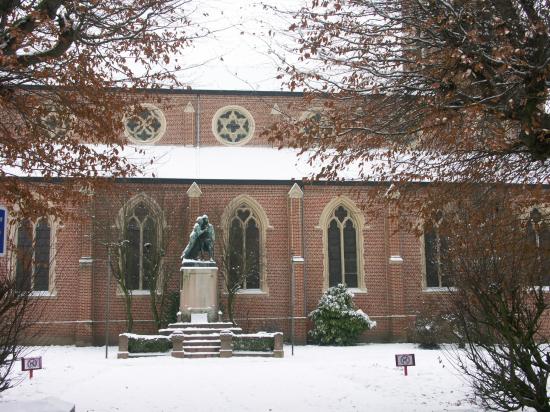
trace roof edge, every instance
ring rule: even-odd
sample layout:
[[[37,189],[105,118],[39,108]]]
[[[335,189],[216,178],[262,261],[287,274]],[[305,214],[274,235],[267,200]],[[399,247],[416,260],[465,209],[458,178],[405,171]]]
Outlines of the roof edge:
[[[282,91],[269,91],[247,90],[227,90],[205,89],[177,88],[121,88],[113,87],[106,90],[113,91],[134,92],[148,94],[186,95],[224,95],[247,96],[276,96],[301,97],[305,95],[305,92]],[[53,89],[57,87],[62,88],[69,88],[64,86],[23,85],[13,85],[13,88],[17,88],[29,90],[44,90]]]

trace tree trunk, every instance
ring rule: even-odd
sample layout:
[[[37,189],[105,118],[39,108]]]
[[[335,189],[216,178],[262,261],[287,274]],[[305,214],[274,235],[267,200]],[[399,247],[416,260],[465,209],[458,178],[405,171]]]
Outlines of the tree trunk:
[[[126,328],[128,333],[132,333],[133,327],[132,305],[132,298],[129,292],[128,291],[124,291],[125,296],[124,301],[125,301],[126,321]]]
[[[156,290],[151,288],[150,293],[150,298],[151,310],[155,324],[157,329],[160,329],[161,327],[160,317],[159,312],[157,305],[156,294]]]

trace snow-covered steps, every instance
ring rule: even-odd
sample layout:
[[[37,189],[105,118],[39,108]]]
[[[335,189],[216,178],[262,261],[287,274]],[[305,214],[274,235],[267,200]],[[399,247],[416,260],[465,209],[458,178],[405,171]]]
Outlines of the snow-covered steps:
[[[187,335],[192,334],[219,334],[223,330],[229,330],[232,332],[237,334],[242,332],[242,329],[234,326],[231,322],[218,322],[200,323],[180,322],[169,324],[167,328],[159,330],[159,333],[163,335],[170,335],[175,332],[179,331]]]
[[[214,322],[202,323],[180,322],[168,324],[168,328],[178,329],[193,328],[204,328],[211,329],[213,328],[222,330],[234,327],[234,325],[230,322]]]
[[[228,330],[233,333],[238,334],[242,332],[242,329],[238,327],[223,328],[209,327],[211,328],[203,327],[187,327],[183,328],[177,327],[175,328],[170,327],[159,330],[159,334],[168,336],[177,331],[185,334],[186,335],[196,334],[198,335],[219,334],[223,330]]]
[[[233,351],[232,356],[235,357],[274,357],[274,353],[270,351],[271,352],[266,352],[246,351]]]
[[[189,339],[198,336],[196,335],[188,335],[184,341],[186,345],[191,346],[207,346],[218,345],[220,344],[220,340],[219,335],[215,335],[201,336],[200,335],[198,339]]]
[[[221,345],[217,344],[219,345],[206,346],[186,345],[182,346],[184,351],[187,355],[187,353],[203,352],[215,353],[219,353],[219,352]]]
[[[183,341],[183,346],[184,358],[196,358],[215,357],[219,357],[219,354],[221,346],[221,342],[219,333],[203,334],[199,333],[191,334],[184,333],[188,330],[184,328]],[[202,330],[210,330],[205,328]]]
[[[185,358],[219,358],[219,352],[185,352]]]

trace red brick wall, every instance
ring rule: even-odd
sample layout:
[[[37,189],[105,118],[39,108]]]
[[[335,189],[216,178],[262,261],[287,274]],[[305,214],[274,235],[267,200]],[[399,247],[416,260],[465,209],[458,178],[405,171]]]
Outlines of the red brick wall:
[[[162,138],[155,143],[155,145],[197,145],[200,139],[200,146],[221,146],[212,131],[212,120],[216,112],[223,107],[230,105],[237,105],[243,107],[250,112],[255,122],[255,134],[246,146],[271,146],[266,137],[260,135],[265,128],[278,121],[281,117],[270,112],[276,103],[281,111],[298,119],[306,107],[302,101],[294,96],[282,95],[253,95],[231,94],[224,95],[184,93],[185,94],[143,95],[143,102],[151,103],[161,109],[166,119],[166,131]],[[189,103],[193,106],[194,113],[184,111]],[[197,129],[197,122],[200,126]]]
[[[56,259],[56,297],[38,298],[45,306],[45,317],[48,339],[53,342],[73,342],[77,340],[77,329],[81,328],[80,335],[85,334],[86,326],[91,326],[91,337],[80,337],[80,343],[100,343],[104,341],[107,279],[106,248],[103,244],[109,241],[106,229],[115,224],[116,215],[123,203],[135,194],[145,192],[158,203],[164,211],[171,238],[166,255],[166,267],[173,276],[170,289],[177,291],[179,282],[179,258],[187,240],[190,226],[187,209],[189,200],[186,194],[190,182],[158,183],[118,184],[117,189],[95,195],[92,204],[93,236],[81,229],[86,228],[84,215],[81,221],[67,221],[57,234],[58,253]],[[290,330],[290,278],[291,274],[289,232],[290,215],[288,193],[293,184],[202,184],[198,182],[201,190],[200,211],[209,215],[219,234],[216,251],[220,251],[221,232],[219,227],[221,215],[226,205],[238,195],[245,194],[256,200],[264,209],[272,228],[268,228],[265,248],[269,294],[238,295],[235,311],[237,319],[246,330],[282,329],[288,337]],[[406,335],[405,328],[427,293],[421,290],[421,252],[419,240],[407,233],[399,233],[403,262],[399,282],[390,274],[387,215],[366,216],[366,227],[364,231],[364,270],[367,293],[356,293],[355,303],[378,322],[378,328],[363,335],[365,340],[403,340]],[[323,290],[322,230],[318,226],[321,213],[328,202],[337,195],[345,194],[359,202],[369,196],[369,188],[365,187],[356,192],[345,186],[306,185],[304,189],[305,281],[305,293],[297,296],[297,305],[304,304],[296,322],[296,341],[305,341],[306,322],[304,316],[315,308]],[[134,295],[133,302],[134,331],[153,333],[155,329],[150,312],[149,295]],[[111,342],[115,342],[117,334],[125,329],[125,314],[122,297],[117,291],[113,278],[110,297]],[[86,239],[90,239],[93,262],[91,269],[91,292],[88,300],[81,279],[83,271],[78,259],[88,254]],[[398,287],[403,289],[403,303],[392,306],[392,295]],[[222,283],[220,278],[219,288],[223,303]],[[85,319],[83,314],[90,313],[92,319]],[[429,299],[435,295],[427,294]]]

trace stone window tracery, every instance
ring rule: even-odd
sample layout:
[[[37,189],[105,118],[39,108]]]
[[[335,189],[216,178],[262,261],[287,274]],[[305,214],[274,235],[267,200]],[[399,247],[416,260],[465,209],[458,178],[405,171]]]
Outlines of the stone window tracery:
[[[42,114],[40,116],[42,126],[51,137],[62,138],[66,136],[69,131],[74,120],[74,116],[66,113],[60,108],[53,104],[50,104],[45,107]]]
[[[123,252],[120,257],[124,266],[126,287],[129,290],[148,290],[150,286],[150,277],[153,272],[154,266],[158,264],[158,253],[161,246],[164,223],[161,210],[154,200],[143,194],[139,194],[130,200],[119,212],[117,226],[121,232],[123,241],[127,242]]]
[[[159,140],[163,135],[166,129],[166,120],[161,110],[152,104],[145,103],[141,105],[140,110],[125,119],[125,133],[128,138],[135,143],[153,143]]]
[[[229,238],[231,278],[240,282],[243,289],[261,289],[260,284],[260,230],[258,220],[250,208],[246,205],[242,204],[235,210],[235,214],[231,220]]]
[[[448,241],[447,237],[441,234],[439,228],[435,227],[424,231],[423,239],[424,243],[425,269],[425,277],[426,287],[431,288],[440,288],[453,286],[452,281],[449,274],[445,273],[445,267],[447,266],[448,254]]]
[[[530,210],[527,223],[527,231],[528,241],[535,247],[537,259],[539,258],[545,275],[542,281],[544,286],[550,286],[550,220],[541,209],[535,207]]]
[[[227,106],[218,110],[214,116],[212,124],[212,131],[217,140],[226,145],[242,145],[248,142],[253,136],[255,128],[255,123],[251,114],[245,109],[239,106]]]
[[[34,223],[28,219],[23,220],[17,227],[16,233],[15,274],[16,285],[18,290],[49,291],[50,287],[50,283],[52,234],[52,228],[47,218],[40,218]]]
[[[324,289],[341,283],[346,284],[347,287],[366,291],[364,267],[363,231],[365,227],[364,217],[353,201],[345,196],[337,196],[324,209],[320,216],[319,227],[323,232]]]
[[[242,289],[240,293],[249,294],[269,294],[267,278],[267,258],[266,254],[267,240],[267,230],[272,229],[265,211],[257,201],[248,195],[239,195],[229,202],[222,215],[221,220],[223,231],[224,252],[228,258],[229,266],[235,268],[229,272],[230,279],[239,282]]]
[[[354,288],[358,288],[357,253],[357,237],[355,225],[349,213],[343,206],[339,206],[334,212],[328,226],[328,252],[329,274],[329,286],[331,287],[342,283],[349,287]]]

